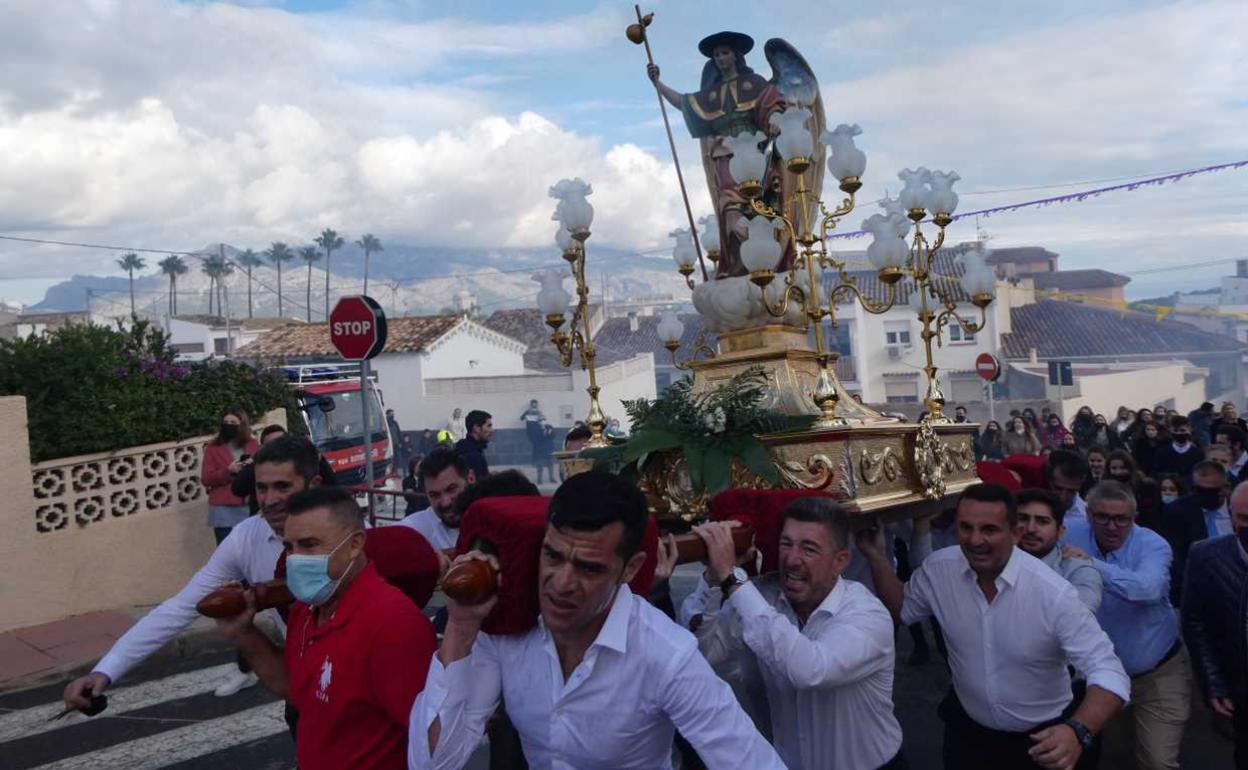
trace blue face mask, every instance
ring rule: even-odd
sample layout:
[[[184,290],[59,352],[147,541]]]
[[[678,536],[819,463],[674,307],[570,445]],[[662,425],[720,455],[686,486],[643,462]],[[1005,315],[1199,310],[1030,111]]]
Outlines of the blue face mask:
[[[1161,498],[1164,504],[1169,504],[1175,501],[1178,497],[1177,495],[1163,494],[1162,493]]]
[[[286,579],[288,587],[297,600],[314,607],[322,605],[331,598],[341,583],[342,578],[335,580],[328,576],[328,564],[331,556],[335,552],[352,537],[352,533],[327,554],[315,555],[300,555],[292,554],[287,557],[287,572]]]

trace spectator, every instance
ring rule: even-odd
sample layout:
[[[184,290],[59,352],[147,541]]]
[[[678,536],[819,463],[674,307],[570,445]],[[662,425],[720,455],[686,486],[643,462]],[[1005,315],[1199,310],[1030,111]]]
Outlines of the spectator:
[[[1133,423],[1127,434],[1129,441],[1133,442],[1143,435],[1144,427],[1154,423],[1160,430],[1162,427],[1160,422],[1156,421],[1150,408],[1145,407],[1138,410],[1136,414],[1136,418]]]
[[[1158,485],[1153,481],[1143,476],[1129,453],[1122,450],[1115,450],[1108,455],[1105,478],[1119,482],[1131,488],[1135,495],[1137,506],[1137,523],[1159,533],[1164,533],[1163,513],[1164,505]]]
[[[247,465],[260,445],[252,436],[248,414],[243,409],[236,407],[226,410],[221,419],[218,434],[205,446],[201,466],[201,481],[208,491],[209,521],[218,545],[227,537],[233,527],[245,520],[252,513],[246,500],[233,492],[233,480]]]
[[[1157,481],[1161,498],[1164,505],[1168,505],[1176,500],[1180,497],[1188,494],[1188,489],[1181,479],[1177,476],[1173,474],[1163,474],[1157,478]]]
[[[1125,406],[1119,406],[1116,413],[1116,419],[1110,426],[1112,431],[1120,441],[1126,442],[1126,435],[1132,426],[1135,420],[1135,415]]]
[[[448,430],[442,429],[437,432],[436,437],[436,442],[433,448],[444,448],[453,449],[455,443],[454,434]]]
[[[1225,535],[1195,544],[1189,552],[1182,615],[1183,637],[1190,651],[1196,681],[1205,700],[1216,714],[1233,720],[1235,740],[1235,761],[1237,770],[1248,770],[1248,654],[1248,606],[1244,602],[1245,588],[1248,584],[1248,485],[1239,485],[1231,496],[1230,505],[1234,535]]]
[[[1178,768],[1178,752],[1190,710],[1191,680],[1187,653],[1180,640],[1176,614],[1170,600],[1171,548],[1161,535],[1136,525],[1135,496],[1129,488],[1114,481],[1103,481],[1090,491],[1087,506],[1091,528],[1068,534],[1066,555],[1092,559],[1103,580],[1102,603],[1096,615],[1130,678],[1131,705],[1107,727],[1104,746],[1108,768],[1137,767],[1146,770]]]
[[[1087,491],[1104,477],[1109,452],[1098,447],[1093,447],[1083,454],[1089,470],[1080,494],[1085,496]]]
[[[1173,605],[1179,606],[1183,593],[1182,587],[1189,550],[1193,544],[1204,539],[1233,533],[1227,503],[1227,481],[1222,466],[1210,459],[1198,464],[1193,471],[1192,493],[1182,497],[1165,508],[1165,534],[1173,554],[1170,595]]]
[[[1195,440],[1202,447],[1214,441],[1213,435],[1214,405],[1207,401],[1202,403],[1198,409],[1192,411],[1187,415]]]
[[[394,468],[403,468],[407,466],[407,458],[410,453],[408,449],[408,441],[396,419],[394,409],[388,408],[385,413],[387,425],[391,439],[394,462]]]
[[[957,406],[955,409],[955,414],[954,423],[965,423],[969,422],[967,414],[967,409],[963,406]]]
[[[1157,448],[1154,458],[1155,473],[1174,473],[1186,480],[1190,480],[1192,471],[1196,464],[1204,459],[1204,451],[1193,442],[1191,426],[1186,417],[1174,416],[1169,423],[1171,442]]]
[[[1091,767],[1095,736],[1131,696],[1130,685],[1106,635],[1069,582],[1013,545],[1017,514],[1013,496],[1004,487],[978,483],[964,490],[956,508],[960,548],[947,548],[930,554],[904,587],[893,571],[883,544],[882,528],[860,530],[856,536],[859,549],[868,559],[880,598],[900,622],[910,624],[932,616],[938,620],[948,648],[953,687],[938,710],[945,722],[944,768],[963,770]],[[1072,696],[1068,662],[1087,675],[1086,695],[1077,703]]]
[[[418,512],[428,505],[428,499],[425,494],[423,478],[419,475],[419,467],[425,457],[421,455],[415,455],[408,461],[407,473],[402,480],[402,487],[406,505],[404,515],[409,516]]]
[[[1059,543],[1065,534],[1064,521],[1064,512],[1057,496],[1047,490],[1033,489],[1024,489],[1017,494],[1018,523],[1015,532],[1020,549],[1043,562],[1068,581],[1077,591],[1080,601],[1094,614],[1100,606],[1102,592],[1102,578],[1090,560],[1066,557]]]
[[[1002,446],[1005,456],[1020,454],[1034,455],[1038,453],[1041,447],[1040,442],[1034,434],[1030,425],[1023,416],[1013,417],[1010,423],[1010,431],[1002,437]]]
[[[1233,425],[1219,425],[1214,431],[1213,443],[1227,446],[1230,450],[1231,460],[1228,470],[1228,474],[1234,485],[1248,479],[1248,434]]]
[[[456,440],[460,433],[464,428],[464,418],[461,408],[455,408],[443,427],[444,430],[449,433],[452,441]]]
[[[1097,414],[1094,418],[1092,436],[1087,448],[1098,447],[1106,451],[1120,448],[1122,444],[1117,434],[1112,431],[1106,421],[1104,415]]]
[[[541,482],[541,469],[545,464],[542,456],[544,443],[543,436],[543,426],[547,420],[540,410],[538,400],[534,399],[529,402],[528,408],[519,417],[525,428],[526,435],[531,447],[531,462],[537,470],[539,485]]]
[[[1062,424],[1061,418],[1056,414],[1050,414],[1045,425],[1042,429],[1039,438],[1042,445],[1055,449],[1062,448],[1064,438],[1070,433]]]
[[[555,434],[555,428],[547,422],[543,422],[540,443],[540,450],[536,459],[537,463],[537,483],[541,485],[544,469],[546,474],[548,483],[556,483],[556,478],[553,454],[554,450]]]
[[[492,417],[489,413],[479,410],[471,410],[465,418],[466,437],[455,444],[456,451],[460,454],[478,479],[482,479],[489,475],[488,463],[484,455],[494,431]]]
[[[1231,426],[1236,427],[1248,435],[1248,422],[1239,417],[1236,406],[1231,402],[1228,401],[1221,404],[1219,416],[1211,422],[1209,433],[1210,436],[1216,436],[1217,429],[1222,426]]]
[[[1068,432],[1061,437],[1060,448],[1073,451],[1081,451],[1077,439],[1073,433]]]
[[[1224,444],[1210,444],[1204,448],[1205,456],[1205,460],[1215,462],[1221,466],[1228,482],[1234,484],[1235,480],[1231,477],[1232,453],[1230,448]]]
[[[1139,437],[1134,440],[1131,445],[1131,452],[1141,472],[1146,476],[1154,477],[1159,476],[1156,465],[1157,453],[1166,442],[1166,435],[1157,424],[1148,423],[1141,428]]]
[[[1003,442],[1003,436],[1000,424],[991,419],[985,426],[978,444],[980,460],[1003,460],[1006,455]]]
[[[1034,434],[1038,435],[1041,431],[1042,423],[1037,417],[1035,411],[1029,407],[1024,409],[1021,415]],[[1049,407],[1045,407],[1046,415]],[[1048,423],[1046,418],[1045,423]]]
[[[474,472],[464,457],[456,451],[445,449],[437,449],[424,458],[416,472],[422,484],[428,507],[408,515],[398,523],[416,530],[437,550],[454,549],[458,539],[460,519],[463,514],[455,509],[456,498],[476,480]]]
[[[1072,421],[1070,431],[1075,437],[1077,444],[1081,449],[1085,449],[1092,445],[1095,423],[1094,413],[1090,407],[1085,405],[1080,407],[1075,417]]]
[[[417,449],[418,453],[422,455],[427,455],[437,444],[437,438],[435,433],[432,429],[426,428],[421,433]]]

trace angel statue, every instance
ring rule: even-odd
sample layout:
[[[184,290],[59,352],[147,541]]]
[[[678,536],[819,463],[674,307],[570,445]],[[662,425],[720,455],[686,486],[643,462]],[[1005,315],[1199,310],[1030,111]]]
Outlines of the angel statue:
[[[735,179],[730,166],[734,145],[748,148],[751,139],[757,139],[756,148],[765,155],[765,172],[762,179],[764,203],[807,222],[813,221],[815,204],[812,198],[796,211],[796,175],[781,173],[784,168],[771,140],[777,132],[772,118],[791,106],[809,109],[812,117],[805,124],[816,140],[823,134],[825,123],[823,106],[815,76],[804,58],[785,40],[774,38],[766,42],[764,52],[773,72],[769,81],[749,68],[744,57],[753,48],[754,40],[743,33],[724,31],[705,37],[697,47],[708,59],[703,69],[700,91],[684,95],[661,82],[658,65],[648,64],[648,74],[665,100],[682,111],[690,135],[700,140],[702,161],[719,226],[721,254],[716,273],[717,278],[742,276],[747,273],[740,259],[740,244],[747,236],[747,221],[755,215],[748,199],[738,189],[743,179]],[[824,162],[822,145],[816,141],[817,155],[804,173],[806,189],[817,195],[821,192]],[[794,246],[787,242],[778,270],[787,270],[793,258]]]

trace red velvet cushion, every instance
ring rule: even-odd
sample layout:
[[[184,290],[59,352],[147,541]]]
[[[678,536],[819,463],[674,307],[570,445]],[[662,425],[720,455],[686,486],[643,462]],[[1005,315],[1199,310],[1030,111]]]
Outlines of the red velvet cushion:
[[[762,573],[776,571],[779,567],[778,550],[779,540],[783,525],[783,514],[789,503],[796,499],[813,496],[830,497],[825,492],[818,490],[796,489],[766,490],[742,489],[729,489],[712,499],[708,515],[711,520],[739,520],[755,527],[755,545],[762,557]]]
[[[1012,492],[1017,492],[1023,487],[1018,477],[1001,462],[989,461],[979,461],[977,465],[977,472],[980,479],[985,483],[997,484],[1006,488]]]
[[[1036,455],[1018,454],[1005,458],[1004,463],[1006,468],[1018,474],[1023,488],[1047,488],[1044,472],[1046,458]]]
[[[473,503],[465,513],[455,551],[461,554],[470,550],[478,538],[492,545],[500,562],[502,577],[499,601],[481,628],[490,634],[519,634],[533,628],[540,613],[538,598],[538,567],[541,545],[545,535],[550,497],[486,497]],[[646,560],[630,584],[630,590],[644,597],[649,593],[657,564],[657,526],[652,517],[642,541]]]
[[[364,550],[367,557],[374,565],[380,576],[407,596],[422,610],[428,602],[436,588],[439,577],[439,560],[434,550],[424,537],[411,528],[402,526],[389,526],[367,530]],[[286,552],[279,556],[275,571],[275,577],[284,578],[286,574]],[[284,620],[289,608],[283,608],[280,611]]]

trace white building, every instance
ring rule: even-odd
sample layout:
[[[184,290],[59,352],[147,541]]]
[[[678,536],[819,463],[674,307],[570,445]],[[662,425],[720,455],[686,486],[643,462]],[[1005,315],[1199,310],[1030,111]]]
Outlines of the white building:
[[[289,324],[302,323],[294,319],[270,317],[231,319],[228,326],[224,317],[209,315],[180,315],[168,318],[168,332],[170,336],[170,345],[178,354],[179,360],[198,361],[213,357],[225,357],[258,339],[268,331]]]

